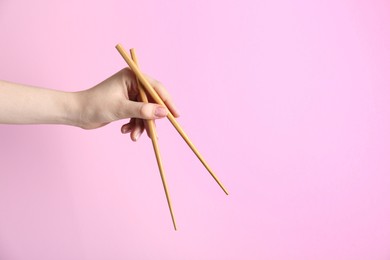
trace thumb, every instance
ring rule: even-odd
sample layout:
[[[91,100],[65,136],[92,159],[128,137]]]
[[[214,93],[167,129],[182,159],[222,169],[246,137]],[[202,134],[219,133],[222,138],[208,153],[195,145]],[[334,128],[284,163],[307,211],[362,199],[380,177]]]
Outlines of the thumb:
[[[131,118],[150,119],[157,119],[166,117],[168,113],[168,111],[165,107],[158,104],[147,103],[131,101],[128,101],[124,113],[127,118]]]

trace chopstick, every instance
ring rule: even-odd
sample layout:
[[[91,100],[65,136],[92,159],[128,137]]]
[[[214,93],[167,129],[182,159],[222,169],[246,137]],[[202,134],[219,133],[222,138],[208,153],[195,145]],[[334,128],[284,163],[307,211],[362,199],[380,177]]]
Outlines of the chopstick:
[[[160,174],[164,189],[169,208],[173,224],[175,230],[177,230],[176,224],[172,207],[169,194],[168,188],[165,180],[165,176],[164,169],[162,163],[161,156],[158,144],[157,137],[156,129],[153,120],[145,120],[147,125],[152,142],[156,158]],[[143,88],[139,82],[138,77],[137,80],[137,84],[140,94],[141,101],[145,103],[148,103],[148,99],[146,94]],[[134,48],[130,49],[131,57],[136,66],[138,66],[138,60]]]
[[[212,170],[203,157],[192,142],[169,110],[169,109],[148,81],[143,75],[135,63],[134,63],[121,44],[116,44],[116,48],[126,62],[132,70],[134,72],[144,88],[157,103],[165,107],[168,111],[167,117],[171,123],[187,144],[193,152],[201,162],[225,193],[227,196],[228,194],[226,189],[219,180]]]

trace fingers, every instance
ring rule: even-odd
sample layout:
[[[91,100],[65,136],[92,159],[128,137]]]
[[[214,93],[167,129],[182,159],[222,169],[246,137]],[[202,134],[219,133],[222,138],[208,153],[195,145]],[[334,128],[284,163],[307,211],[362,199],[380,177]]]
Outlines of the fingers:
[[[147,79],[151,84],[154,88],[157,93],[161,98],[170,111],[175,117],[179,117],[179,112],[176,106],[173,101],[171,96],[162,83],[156,80],[145,74],[144,74]]]
[[[130,136],[133,141],[137,141],[142,134],[144,130],[144,126],[143,121],[142,119],[135,118],[137,119],[134,119],[135,123],[134,129],[131,133]]]
[[[130,137],[133,142],[137,141],[144,131],[145,127],[144,122],[142,119],[134,118],[132,118],[129,123],[126,124],[121,127],[121,132],[124,134],[130,133]]]
[[[130,122],[122,126],[121,131],[124,133],[130,133],[130,136],[133,141],[137,141],[145,129],[149,137],[151,137],[151,131],[149,128],[149,124],[144,120],[152,120],[153,127],[155,128],[155,119],[163,118],[167,116],[169,110],[174,117],[179,117],[179,112],[173,101],[171,96],[162,83],[145,74],[144,75],[153,87],[168,109],[160,105],[153,103],[144,103],[140,101],[139,89],[136,83],[134,75],[126,69],[125,71],[125,75],[127,79],[126,83],[128,94],[128,98],[131,100],[126,100],[125,105],[120,107],[121,111],[116,115],[119,115],[119,119],[126,118],[131,118]],[[148,95],[149,102],[155,101]]]
[[[124,124],[121,128],[121,130],[122,134],[126,134],[131,132],[134,126],[131,125],[132,121],[128,122],[130,123]]]
[[[150,83],[157,93],[161,98],[170,111],[175,117],[179,117],[179,112],[171,96],[162,83],[154,79],[148,75],[147,74],[143,74],[145,77]],[[136,100],[140,101],[139,98],[139,90],[137,84],[136,77],[130,69],[126,68],[121,71],[121,72],[128,91],[127,95],[130,100]]]
[[[122,125],[121,130],[122,134],[126,134],[130,133],[130,137],[133,141],[137,141],[144,131],[145,130],[146,130],[148,137],[151,138],[151,133],[149,128],[149,124],[145,120],[134,118],[132,118],[129,123]],[[152,127],[156,128],[156,125],[154,120],[152,120],[151,122],[152,124],[151,128]]]

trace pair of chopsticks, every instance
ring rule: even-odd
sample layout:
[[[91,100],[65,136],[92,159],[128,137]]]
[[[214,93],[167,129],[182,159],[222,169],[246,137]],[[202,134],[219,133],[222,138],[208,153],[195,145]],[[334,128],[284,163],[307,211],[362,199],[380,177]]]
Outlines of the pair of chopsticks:
[[[148,81],[143,75],[140,70],[138,66],[138,61],[134,49],[130,49],[131,57],[124,49],[121,44],[117,44],[116,48],[126,62],[130,68],[135,74],[137,78],[137,82],[140,94],[141,101],[147,103],[148,99],[146,93],[146,92],[153,98],[155,102],[165,107],[168,112],[167,117],[171,123],[197,157],[208,171],[224,192],[228,195],[228,193],[226,189],[219,180],[213,172],[210,167],[184,131],[163,101]],[[159,149],[156,130],[152,120],[146,120],[146,124],[149,129],[150,138],[151,138],[163,185],[171,216],[175,230],[177,230],[176,224],[168,190],[165,179],[164,169],[162,165],[161,155]]]

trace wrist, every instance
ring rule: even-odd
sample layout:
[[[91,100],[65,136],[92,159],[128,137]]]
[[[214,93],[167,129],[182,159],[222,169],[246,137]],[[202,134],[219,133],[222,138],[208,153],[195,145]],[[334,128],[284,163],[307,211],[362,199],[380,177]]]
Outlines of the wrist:
[[[68,125],[84,128],[82,119],[83,105],[82,96],[82,92],[65,92],[64,95],[63,124]]]

